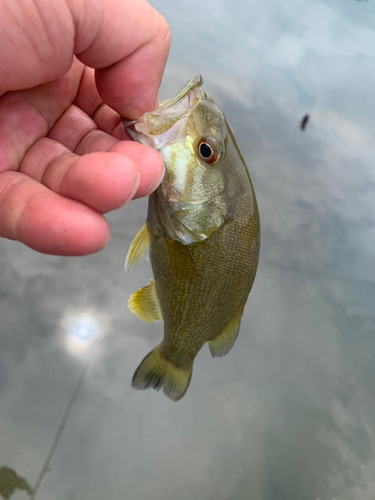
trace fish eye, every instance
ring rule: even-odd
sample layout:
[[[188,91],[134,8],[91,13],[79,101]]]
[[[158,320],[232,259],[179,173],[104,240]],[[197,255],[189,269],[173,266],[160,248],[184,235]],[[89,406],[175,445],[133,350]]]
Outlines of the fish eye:
[[[219,152],[218,147],[212,140],[208,139],[205,138],[200,141],[198,147],[198,151],[199,155],[203,161],[209,164],[212,164],[216,162],[219,156]]]

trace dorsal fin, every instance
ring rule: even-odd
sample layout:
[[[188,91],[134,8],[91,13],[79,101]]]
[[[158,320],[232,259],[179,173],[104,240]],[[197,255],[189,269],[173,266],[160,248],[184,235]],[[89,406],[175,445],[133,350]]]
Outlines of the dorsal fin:
[[[128,301],[128,306],[131,311],[141,319],[148,322],[159,321],[163,319],[159,301],[157,286],[156,281],[151,280],[149,284],[131,295]]]
[[[146,259],[148,255],[150,244],[150,236],[147,224],[146,220],[136,235],[133,240],[130,246],[126,257],[125,264],[125,272],[133,268],[137,265],[142,263]]]

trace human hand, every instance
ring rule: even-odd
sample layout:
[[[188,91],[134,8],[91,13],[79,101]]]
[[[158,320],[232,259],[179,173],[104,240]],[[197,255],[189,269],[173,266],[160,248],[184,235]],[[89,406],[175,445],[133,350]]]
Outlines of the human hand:
[[[101,249],[110,238],[110,229],[102,214],[119,207],[131,199],[149,194],[156,188],[163,174],[163,163],[157,152],[150,148],[130,141],[120,121],[120,115],[132,120],[155,108],[158,90],[170,46],[170,34],[166,21],[144,0],[0,0],[0,236],[20,241],[39,252],[63,255],[84,255]]]

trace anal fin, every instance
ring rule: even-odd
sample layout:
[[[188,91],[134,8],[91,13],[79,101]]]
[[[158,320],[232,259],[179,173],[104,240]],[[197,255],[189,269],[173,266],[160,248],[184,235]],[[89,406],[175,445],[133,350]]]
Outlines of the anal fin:
[[[136,235],[133,240],[130,246],[126,257],[125,264],[125,272],[133,268],[137,265],[142,263],[147,257],[149,251],[150,243],[150,236],[146,220]]]
[[[243,309],[240,310],[234,317],[221,333],[214,339],[209,341],[209,348],[211,353],[213,357],[220,357],[226,355],[235,343],[238,333],[243,312]]]
[[[156,281],[151,280],[149,284],[131,295],[128,301],[128,306],[131,311],[141,319],[148,322],[159,321],[163,319],[159,301],[157,286]]]

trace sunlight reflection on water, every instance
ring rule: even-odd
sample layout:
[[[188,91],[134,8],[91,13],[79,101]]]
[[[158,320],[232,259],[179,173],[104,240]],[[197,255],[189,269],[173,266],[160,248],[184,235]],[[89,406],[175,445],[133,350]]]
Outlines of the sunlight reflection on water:
[[[93,348],[97,341],[103,337],[107,329],[107,321],[103,318],[101,314],[93,310],[81,310],[77,311],[70,311],[66,313],[62,321],[63,339],[64,348],[71,354],[80,357],[89,353],[91,354]]]

